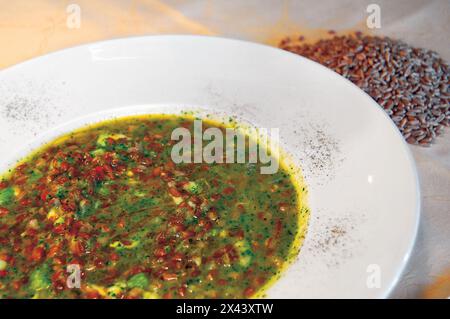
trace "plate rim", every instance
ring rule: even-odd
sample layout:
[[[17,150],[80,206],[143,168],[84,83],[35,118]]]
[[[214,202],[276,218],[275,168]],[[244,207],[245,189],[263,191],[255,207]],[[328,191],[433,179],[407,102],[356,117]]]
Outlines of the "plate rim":
[[[261,49],[278,51],[278,54],[282,54],[300,59],[307,63],[314,64],[316,67],[321,68],[333,76],[339,81],[343,80],[358,90],[359,94],[363,94],[368,103],[379,112],[381,112],[391,128],[400,140],[400,144],[405,154],[409,166],[409,170],[414,180],[415,198],[415,208],[413,213],[414,219],[414,227],[410,235],[411,237],[404,253],[401,263],[397,265],[394,278],[381,294],[381,298],[389,298],[397,285],[408,264],[417,240],[421,217],[422,203],[419,173],[418,172],[416,163],[409,146],[404,139],[397,127],[382,107],[365,92],[352,82],[334,71],[319,63],[304,57],[282,49],[266,44],[240,39],[231,38],[219,36],[179,34],[167,34],[165,35],[141,35],[124,37],[120,37],[97,41],[88,42],[49,52],[20,62],[2,69],[0,69],[0,76],[4,76],[11,72],[19,71],[25,67],[31,66],[41,60],[50,59],[54,56],[59,55],[63,55],[69,52],[79,50],[87,50],[94,45],[99,46],[117,43],[122,45],[129,41],[141,41],[163,39],[188,39],[204,41],[235,42],[244,45],[260,47]],[[48,133],[65,124],[70,121],[65,122],[51,127],[40,134],[36,138],[42,137]],[[96,112],[77,117],[75,120],[79,120],[83,117],[92,115]]]

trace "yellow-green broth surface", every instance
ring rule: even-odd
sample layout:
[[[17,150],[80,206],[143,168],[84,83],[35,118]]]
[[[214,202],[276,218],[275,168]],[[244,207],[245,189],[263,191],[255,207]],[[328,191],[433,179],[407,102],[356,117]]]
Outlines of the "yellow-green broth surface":
[[[43,146],[3,175],[0,182],[0,298],[244,298],[261,296],[266,288],[276,279],[287,264],[298,252],[305,231],[308,212],[304,202],[306,191],[301,181],[281,159],[278,173],[264,175],[260,173],[261,163],[223,164],[190,163],[175,164],[171,159],[171,150],[176,141],[171,141],[171,132],[179,126],[193,131],[194,118],[187,116],[165,115],[147,115],[120,118],[85,127],[55,140]],[[67,265],[79,265],[81,272],[81,288],[68,288],[67,283]],[[227,125],[203,120],[203,131],[209,127],[217,127],[224,131]]]

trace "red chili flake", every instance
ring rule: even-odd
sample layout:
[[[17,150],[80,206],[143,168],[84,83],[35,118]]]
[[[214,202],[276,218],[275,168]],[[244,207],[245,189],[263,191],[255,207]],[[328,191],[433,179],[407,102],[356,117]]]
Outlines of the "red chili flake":
[[[29,228],[26,230],[26,234],[31,237],[33,237],[37,235],[38,231],[35,229]]]
[[[280,233],[281,235],[282,224],[280,219],[277,219],[276,223],[275,236],[275,237],[279,237]]]
[[[18,172],[22,172],[29,166],[26,164],[22,164],[18,166],[17,165],[16,170]]]
[[[217,283],[219,284],[217,285],[224,286],[228,284],[228,281],[224,279],[219,279]]]
[[[4,188],[8,187],[8,185],[5,181],[1,181],[3,182],[0,182],[0,190],[4,189]]]
[[[9,214],[9,210],[3,207],[0,207],[0,217],[7,216],[5,215]]]
[[[160,176],[162,171],[160,167],[155,167],[157,168],[154,168],[152,173],[154,177],[156,177]]]
[[[256,284],[258,285],[262,285],[266,282],[266,278],[262,277],[259,277],[255,279]]]
[[[202,231],[205,232],[209,231],[212,227],[213,226],[211,222],[209,221],[205,221],[203,227]],[[199,224],[200,226],[200,223]]]
[[[61,225],[58,225],[53,228],[53,232],[57,234],[62,234],[66,232],[66,226],[63,224],[59,224]]]
[[[228,187],[223,190],[223,194],[228,195],[230,195],[235,192],[235,189],[232,187]]]
[[[201,274],[200,270],[196,269],[192,271],[191,274],[192,277],[197,277]]]
[[[239,257],[239,256],[235,248],[231,245],[227,245],[226,248],[226,249],[228,256],[232,262],[238,259]]]
[[[184,201],[182,202],[178,205],[178,208],[188,208],[189,206],[187,202]]]
[[[17,216],[16,217],[15,219],[16,223],[20,223],[24,221],[28,216],[28,214],[27,213],[23,213]]]
[[[169,292],[165,293],[162,297],[164,299],[171,299],[172,298],[172,294]]]
[[[218,259],[219,259],[226,253],[225,248],[224,250],[223,248],[218,250],[213,254],[213,258]]]
[[[9,239],[8,239],[4,237],[0,237],[0,245],[7,245],[9,243]]]
[[[78,235],[78,237],[82,239],[89,240],[92,236],[91,234],[84,232],[80,232]]]
[[[121,258],[120,257],[117,253],[113,252],[112,254],[111,252],[110,259],[113,261],[117,261]]]
[[[131,276],[141,273],[143,273],[145,269],[143,266],[133,266],[129,271],[129,275]]]
[[[157,143],[150,143],[149,146],[150,149],[156,151],[154,152],[160,153],[164,148],[161,144]]]
[[[171,195],[175,197],[181,197],[182,194],[175,188],[174,187],[170,187],[172,188],[168,188],[170,189],[168,190]]]
[[[183,231],[181,234],[183,239],[186,239],[184,240],[191,238],[193,238],[195,236],[195,232],[194,231],[186,230],[188,231]]]
[[[112,178],[114,175],[114,171],[112,167],[106,164],[101,167],[104,169],[106,175],[108,175],[108,177]]]
[[[50,258],[52,258],[57,255],[57,254],[61,248],[61,243],[56,243],[51,246],[47,255]]]
[[[11,257],[9,255],[5,254],[0,254],[0,260],[2,260],[8,263],[10,263],[11,259]]]
[[[55,271],[51,277],[52,282],[57,282],[65,277],[64,276],[65,272],[62,270],[59,270]]]
[[[182,188],[186,185],[190,183],[187,181],[181,181],[176,184],[178,188]]]
[[[43,247],[35,247],[32,251],[31,255],[31,259],[32,261],[39,262],[44,259],[45,255],[45,251]]]
[[[156,236],[156,241],[160,244],[164,244],[166,241],[166,234],[163,232],[159,232]]]
[[[144,169],[140,167],[136,167],[130,170],[132,171],[132,172],[137,175],[142,174],[144,171]]]
[[[181,297],[185,297],[186,293],[186,289],[185,287],[182,287],[178,288],[178,293]]]
[[[203,202],[202,201],[198,196],[193,196],[190,198],[190,202],[191,200],[194,204],[199,205]]]
[[[62,171],[66,171],[70,168],[70,164],[67,162],[62,162],[60,166],[60,167]]]
[[[212,269],[214,270],[211,270],[208,272],[207,279],[211,281],[212,281],[216,278],[218,274],[218,270],[216,269]]]
[[[239,237],[237,238],[243,239],[245,234],[244,235],[244,231],[241,229],[238,230],[233,233],[234,238],[235,237]]]
[[[21,185],[25,184],[28,178],[27,176],[20,176],[15,180],[15,184],[17,185]]]
[[[5,270],[1,270],[0,273],[0,278],[6,277],[7,275],[7,271]]]
[[[105,142],[110,146],[114,145],[115,144],[115,140],[113,138],[109,137],[107,138],[106,138]]]
[[[173,170],[175,167],[175,163],[171,161],[170,161],[166,163],[165,166],[166,170]]]
[[[128,246],[132,244],[132,241],[124,239],[125,240],[122,240],[123,245]]]
[[[154,162],[149,158],[144,158],[142,159],[141,159],[140,163],[145,166],[149,166]]]
[[[66,285],[67,284],[63,281],[59,281],[57,282],[53,282],[54,289],[58,291],[61,291],[65,289]]]
[[[272,237],[269,237],[265,242],[265,246],[266,248],[270,248],[272,243]]]
[[[41,192],[40,199],[45,202],[46,201],[47,201],[49,193],[49,191],[47,190],[45,190]]]
[[[65,212],[72,212],[76,210],[76,206],[75,203],[71,202],[70,202],[67,200],[63,201],[62,200],[61,205],[62,207]]]
[[[25,198],[21,199],[19,203],[20,205],[20,206],[24,207],[30,205],[32,202],[32,200],[28,198]]]
[[[98,226],[101,230],[101,231],[106,233],[109,232],[110,232],[110,227],[108,225],[104,224],[98,224]],[[120,228],[124,228],[124,222],[123,220],[119,220],[118,224],[116,225]]]
[[[86,294],[86,298],[89,299],[100,299],[101,297],[101,296],[97,291],[93,290],[91,291],[87,291]]]
[[[164,272],[162,275],[162,279],[165,281],[172,281],[177,279],[179,277],[176,274],[167,272]]]
[[[15,289],[17,291],[21,288],[22,284],[20,280],[15,280],[17,281],[13,281],[12,284],[13,289]]]
[[[245,289],[244,292],[244,296],[247,298],[249,298],[254,294],[255,290],[254,288],[250,287],[249,287]]]
[[[155,249],[154,254],[157,257],[162,257],[167,255],[167,254],[164,248],[160,247],[159,247]]]
[[[72,223],[70,229],[70,234],[74,236],[78,236],[79,233],[82,226],[83,226],[81,222],[79,221],[75,221],[77,222]]]
[[[117,226],[120,228],[124,228],[126,224],[125,219],[123,218],[121,218],[118,222]],[[109,229],[108,230],[109,232]]]
[[[184,257],[183,254],[179,253],[175,253],[172,257],[172,260],[175,261],[182,261]]]
[[[105,176],[105,170],[103,166],[98,166],[94,168],[92,172],[92,176],[94,179],[99,181],[104,180]]]

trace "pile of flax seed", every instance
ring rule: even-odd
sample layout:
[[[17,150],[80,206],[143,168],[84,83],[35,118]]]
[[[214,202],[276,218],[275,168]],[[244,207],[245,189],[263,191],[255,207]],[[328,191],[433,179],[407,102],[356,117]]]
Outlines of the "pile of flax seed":
[[[435,52],[424,49],[412,47],[403,42],[386,37],[369,36],[357,32],[353,34],[323,39],[313,43],[305,43],[303,36],[295,38],[285,38],[280,42],[279,47],[313,60],[326,66],[353,82],[372,97],[377,103],[381,105],[397,126],[408,143],[424,146],[428,146],[434,142],[436,137],[443,133],[444,128],[450,126],[450,118],[449,65]]]

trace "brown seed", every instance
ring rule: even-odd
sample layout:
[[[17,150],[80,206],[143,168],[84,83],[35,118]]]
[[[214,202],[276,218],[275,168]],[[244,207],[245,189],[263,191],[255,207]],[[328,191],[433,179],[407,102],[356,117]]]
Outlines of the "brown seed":
[[[404,119],[400,121],[399,127],[402,128],[404,127],[407,122],[407,118],[402,118]]]

